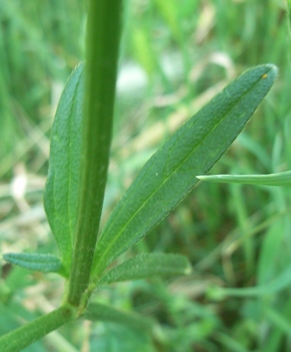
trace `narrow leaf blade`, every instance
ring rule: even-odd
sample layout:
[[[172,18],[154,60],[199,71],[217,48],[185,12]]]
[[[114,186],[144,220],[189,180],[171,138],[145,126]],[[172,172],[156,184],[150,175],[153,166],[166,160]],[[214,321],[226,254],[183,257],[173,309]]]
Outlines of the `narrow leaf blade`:
[[[64,269],[61,262],[59,258],[53,255],[49,254],[27,253],[7,253],[3,255],[3,259],[11,263],[33,271],[38,271],[46,273],[51,272],[55,272],[65,276]]]
[[[146,319],[135,314],[130,313],[122,311],[107,305],[95,302],[90,303],[86,311],[82,317],[89,320],[94,321],[100,321],[111,322],[120,324],[125,325],[132,328],[142,330],[146,329],[147,330],[151,328],[152,324],[151,319]]]
[[[61,97],[52,129],[52,133],[48,176],[44,193],[44,204],[49,224],[58,246],[64,266],[68,269],[71,261],[72,251],[73,236],[76,224],[78,197],[78,189],[80,174],[80,151],[81,125],[83,106],[83,94],[84,88],[83,69],[83,65],[79,65],[72,74],[67,84]]]
[[[154,253],[152,254],[142,254],[130,259],[108,271],[100,280],[99,284],[108,284],[114,282],[134,280],[156,276],[173,276],[190,274],[191,270],[191,266],[187,258],[181,255],[171,254]]]
[[[95,253],[94,274],[96,279],[101,274],[108,264],[143,237],[175,207],[194,187],[198,183],[197,175],[206,174],[210,169],[226,151],[245,125],[274,82],[278,69],[273,65],[268,64],[256,67],[247,71],[229,85],[218,95],[177,131],[153,156],[146,164],[137,177],[113,211],[100,236]]]
[[[253,175],[207,175],[196,176],[199,180],[218,183],[228,183],[251,184],[255,185],[274,186],[282,186],[291,184],[291,171],[285,171],[287,172],[275,173],[271,174]]]

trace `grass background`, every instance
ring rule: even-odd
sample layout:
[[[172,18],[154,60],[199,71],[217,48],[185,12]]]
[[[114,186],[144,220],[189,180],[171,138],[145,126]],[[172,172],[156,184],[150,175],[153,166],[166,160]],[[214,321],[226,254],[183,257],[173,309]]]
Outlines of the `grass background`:
[[[146,334],[108,323],[77,322],[62,328],[30,347],[26,351],[158,351],[186,352],[191,351],[259,351],[270,352],[291,350],[291,248],[290,187],[260,187],[201,183],[175,211],[124,257],[140,252],[159,251],[184,254],[191,260],[193,271],[192,276],[168,280],[154,279],[113,285],[97,293],[97,300],[153,318],[157,321],[152,341]],[[250,66],[266,63],[275,63],[281,70],[276,84],[256,113],[251,122],[211,173],[267,173],[291,169],[290,50],[286,4],[283,0],[126,0],[124,11],[124,30],[122,39],[113,146],[103,217],[103,223],[114,205],[147,159],[172,132],[232,79]],[[85,5],[81,0],[48,1],[37,2],[29,1],[0,1],[0,234],[1,252],[23,251],[56,252],[56,247],[50,234],[43,209],[42,196],[48,165],[50,130],[60,94],[71,71],[84,56]],[[29,272],[2,262],[0,289],[0,334],[4,333],[50,310],[60,302],[64,284],[57,276]]]

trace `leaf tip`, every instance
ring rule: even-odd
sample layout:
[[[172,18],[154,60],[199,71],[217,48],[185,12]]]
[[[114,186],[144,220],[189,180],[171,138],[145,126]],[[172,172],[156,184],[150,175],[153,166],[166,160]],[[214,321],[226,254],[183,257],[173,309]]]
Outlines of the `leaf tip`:
[[[199,175],[195,177],[200,180],[204,180],[208,177],[210,176],[204,175]]]
[[[261,78],[264,79],[270,78],[275,79],[278,73],[278,67],[276,65],[272,64],[271,65],[270,63],[265,65],[266,69],[266,71],[262,76]]]

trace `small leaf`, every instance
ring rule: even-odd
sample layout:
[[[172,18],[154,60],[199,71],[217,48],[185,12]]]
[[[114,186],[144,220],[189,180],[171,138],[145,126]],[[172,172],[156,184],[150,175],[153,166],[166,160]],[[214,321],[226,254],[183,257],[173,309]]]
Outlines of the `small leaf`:
[[[142,254],[130,259],[108,271],[101,279],[99,284],[108,284],[113,282],[133,280],[150,277],[157,276],[170,276],[190,274],[191,270],[191,266],[187,258],[181,255],[171,254],[153,253],[155,254]]]
[[[22,267],[31,270],[43,272],[47,273],[50,272],[55,272],[65,276],[64,269],[61,262],[59,258],[53,255],[49,254],[27,253],[7,253],[3,255],[3,259],[11,263]]]
[[[291,184],[291,171],[286,171],[286,172],[258,175],[206,175],[196,176],[199,180],[218,183],[230,183],[251,184],[257,185],[274,186],[282,186]]]
[[[80,173],[80,161],[81,125],[82,115],[84,82],[83,75],[83,65],[79,65],[72,74],[67,84],[61,97],[52,129],[48,176],[44,193],[44,203],[47,216],[52,232],[56,240],[64,266],[69,270],[72,254],[72,249],[73,237],[76,225],[78,198],[78,189]]]
[[[147,330],[151,328],[152,324],[151,320],[134,314],[122,311],[107,305],[94,302],[95,303],[90,303],[86,311],[82,317],[89,320],[94,321],[100,321],[111,322],[129,326],[129,327],[142,330],[146,329]]]
[[[274,82],[277,72],[277,68],[270,64],[256,67],[247,71],[228,86],[175,133],[152,157],[146,164],[111,214],[105,226],[97,243],[94,262],[94,279],[96,281],[107,265],[142,238],[176,206],[194,187],[198,183],[197,175],[206,174],[209,170],[226,151],[245,125]]]

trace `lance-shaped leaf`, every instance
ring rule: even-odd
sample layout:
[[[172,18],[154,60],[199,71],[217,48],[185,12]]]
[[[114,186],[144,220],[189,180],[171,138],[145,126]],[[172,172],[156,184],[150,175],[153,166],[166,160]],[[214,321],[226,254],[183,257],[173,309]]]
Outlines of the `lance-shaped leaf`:
[[[152,254],[141,254],[130,259],[108,271],[100,280],[99,284],[108,284],[113,282],[134,280],[156,276],[170,276],[191,274],[191,266],[188,260],[185,256],[173,254],[154,253]]]
[[[120,324],[125,325],[132,328],[142,330],[147,330],[151,328],[153,324],[151,320],[144,317],[138,316],[138,315],[126,312],[120,310],[104,304],[94,302],[90,303],[86,310],[86,311],[82,317],[89,320],[94,321],[100,321],[111,322]]]
[[[245,125],[274,82],[278,69],[273,65],[269,64],[256,67],[247,71],[229,85],[185,124],[151,157],[113,211],[105,226],[97,243],[94,267],[94,280],[98,280],[100,275],[109,263],[139,240],[146,234],[159,222],[189,193],[198,182],[197,175],[206,174],[209,170],[226,151]]]
[[[7,253],[3,255],[3,259],[11,263],[22,267],[30,270],[44,272],[46,273],[51,272],[55,272],[61,275],[66,276],[66,274],[59,258],[53,255],[49,254],[27,253]]]
[[[83,65],[79,65],[71,76],[67,84],[61,97],[52,129],[48,176],[44,194],[44,203],[47,216],[52,232],[56,240],[64,266],[68,269],[70,265],[74,230],[76,225],[78,191],[80,167],[80,148],[81,128],[84,84],[83,73]]]
[[[282,186],[291,184],[291,171],[287,171],[285,172],[268,174],[256,175],[205,175],[197,176],[197,178],[203,181],[213,182],[218,183],[232,183],[249,184],[269,186]]]

